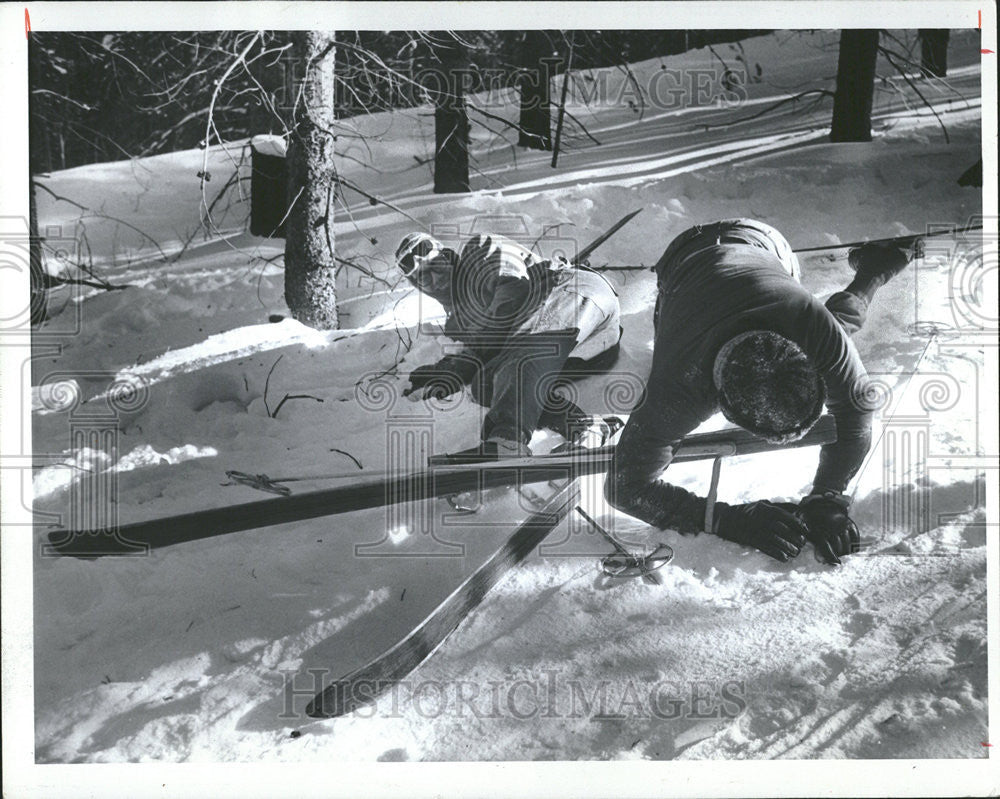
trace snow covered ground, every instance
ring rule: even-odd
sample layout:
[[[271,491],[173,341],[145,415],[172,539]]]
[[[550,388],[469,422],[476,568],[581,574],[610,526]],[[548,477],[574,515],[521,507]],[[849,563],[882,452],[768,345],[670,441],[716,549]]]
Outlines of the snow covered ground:
[[[603,759],[987,758],[986,541],[986,475],[996,468],[994,393],[985,365],[997,342],[982,330],[997,276],[977,266],[977,238],[936,238],[925,258],[883,290],[857,343],[893,418],[857,484],[855,510],[867,547],[838,569],[819,564],[809,551],[785,565],[710,536],[683,538],[613,514],[600,498],[600,478],[585,484],[586,509],[636,546],[664,540],[677,551],[661,585],[606,580],[595,567],[607,547],[577,525],[560,527],[398,691],[351,717],[313,722],[302,714],[316,669],[329,681],[396,642],[505,539],[525,512],[509,493],[433,539],[397,510],[367,511],[226,536],[160,550],[147,557],[84,561],[37,556],[34,569],[35,741],[38,762]],[[44,182],[54,192],[101,212],[80,222],[80,209],[40,192],[41,221],[86,244],[96,270],[129,290],[57,295],[62,310],[41,328],[31,369],[35,471],[22,493],[39,514],[66,514],[97,472],[117,480],[117,517],[124,523],[262,497],[247,486],[222,486],[227,468],[282,477],[345,471],[383,469],[390,430],[430,431],[427,448],[439,453],[475,443],[481,409],[464,396],[431,407],[399,398],[408,370],[441,354],[440,311],[398,282],[388,258],[413,221],[349,192],[336,226],[339,255],[356,258],[389,283],[342,271],[343,330],[320,334],[288,318],[282,297],[282,246],[242,232],[249,201],[235,196],[207,240],[195,234],[199,218],[201,151],[57,172]],[[947,82],[921,82],[933,114],[897,79],[877,86],[874,142],[839,146],[826,142],[832,103],[791,102],[749,121],[738,122],[803,89],[831,86],[836,69],[836,33],[783,33],[744,41],[746,63],[764,70],[739,104],[689,96],[669,107],[647,106],[642,117],[616,98],[622,77],[611,73],[605,103],[570,105],[601,145],[576,137],[554,171],[546,154],[519,153],[476,126],[473,195],[431,195],[426,159],[434,139],[425,109],[350,121],[369,141],[346,151],[342,173],[426,225],[522,231],[543,249],[582,246],[631,209],[644,211],[591,258],[592,265],[650,265],[673,236],[697,221],[752,216],[778,227],[799,248],[968,224],[983,209],[980,192],[955,183],[981,152],[978,38],[953,32]],[[795,498],[808,488],[817,452],[807,449],[735,459],[724,467],[719,499]],[[608,272],[620,292],[626,331],[619,380],[626,396],[645,377],[651,356],[653,279],[647,271]],[[844,249],[802,256],[804,284],[821,297],[843,286],[851,276]],[[104,425],[84,412],[106,408],[114,381],[140,380],[140,395],[117,403],[117,452],[106,452],[80,432]],[[696,52],[632,66],[644,87],[660,71],[718,68],[711,52]],[[580,387],[580,403],[593,410],[624,410],[595,380]],[[704,493],[708,463],[671,467],[670,480]],[[211,172],[224,177],[244,143],[210,152]],[[510,97],[488,109],[512,118]],[[441,525],[440,499],[423,509]]]

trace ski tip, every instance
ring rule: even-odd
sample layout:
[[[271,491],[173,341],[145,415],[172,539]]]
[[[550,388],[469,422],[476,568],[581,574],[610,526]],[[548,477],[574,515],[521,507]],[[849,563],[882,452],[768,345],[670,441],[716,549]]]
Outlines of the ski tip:
[[[331,684],[315,695],[305,709],[307,717],[319,719],[340,717],[374,701],[380,692],[373,684],[368,691],[369,683],[363,680],[355,682],[342,680]]]
[[[116,556],[148,555],[150,548],[149,544],[129,540],[113,530],[77,531],[60,529],[49,532],[46,537],[48,542],[41,546],[41,554],[45,557],[74,557],[79,559],[90,560],[103,557]]]
[[[307,706],[305,711],[307,716],[311,718],[333,718],[342,715],[348,711],[344,709],[342,704],[336,701],[336,693],[335,686],[329,686],[313,698]]]

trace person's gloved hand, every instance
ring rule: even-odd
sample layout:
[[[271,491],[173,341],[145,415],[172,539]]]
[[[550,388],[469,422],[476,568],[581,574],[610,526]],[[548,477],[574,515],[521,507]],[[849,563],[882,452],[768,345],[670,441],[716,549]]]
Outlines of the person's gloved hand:
[[[412,394],[413,399],[425,399],[429,398],[442,399],[461,389],[461,384],[450,374],[441,371],[435,363],[416,368],[410,375],[409,385],[403,390],[403,396],[409,398]]]
[[[840,557],[856,552],[860,547],[860,536],[857,526],[848,514],[850,499],[846,496],[830,492],[808,495],[800,502],[798,514],[808,528],[808,537],[825,562],[831,564],[841,564]]]
[[[712,532],[724,539],[755,548],[775,559],[785,561],[797,556],[806,542],[808,530],[795,514],[769,501],[763,500],[735,506],[720,502],[715,505],[714,514],[715,520]]]
[[[892,240],[891,242],[870,242],[850,250],[848,257],[849,264],[854,271],[863,276],[880,276],[887,281],[902,270],[916,257],[922,254],[922,239],[918,236]]]
[[[475,359],[458,355],[448,355],[436,363],[419,367],[411,373],[409,385],[403,392],[403,396],[408,397],[415,394],[415,399],[443,399],[461,390],[463,386],[470,382],[478,369],[478,363]]]

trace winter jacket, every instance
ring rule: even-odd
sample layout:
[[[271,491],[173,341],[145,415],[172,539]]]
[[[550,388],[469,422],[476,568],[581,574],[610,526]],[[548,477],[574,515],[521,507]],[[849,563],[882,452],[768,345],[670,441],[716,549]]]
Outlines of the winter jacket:
[[[866,310],[862,300],[844,292],[832,296],[825,307],[786,272],[773,254],[748,244],[724,243],[688,251],[661,274],[657,305],[653,361],[644,397],[631,415],[618,446],[606,493],[612,505],[655,526],[692,534],[702,530],[706,500],[657,478],[673,457],[679,441],[719,410],[718,393],[713,382],[713,365],[720,347],[733,336],[752,330],[773,330],[798,344],[821,374],[827,389],[827,408],[836,420],[838,441],[823,447],[812,490],[842,492],[863,461],[871,442],[871,412],[863,406],[869,379],[849,334],[861,325]]]
[[[596,273],[580,269],[563,260],[544,260],[516,242],[501,235],[480,234],[471,238],[462,248],[452,273],[450,296],[443,303],[448,313],[445,329],[447,335],[467,345],[484,362],[496,356],[508,340],[515,336],[587,328],[590,338],[597,327],[601,334],[586,347],[578,346],[572,355],[583,358],[590,358],[615,345],[620,335],[618,324],[618,302],[609,284]]]

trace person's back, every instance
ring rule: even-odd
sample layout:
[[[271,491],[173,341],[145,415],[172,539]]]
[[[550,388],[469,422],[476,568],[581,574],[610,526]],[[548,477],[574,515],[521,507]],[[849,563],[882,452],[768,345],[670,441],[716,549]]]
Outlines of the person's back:
[[[484,337],[504,335],[524,324],[545,300],[552,285],[551,271],[560,269],[560,265],[542,259],[514,240],[499,234],[478,234],[468,239],[457,256],[452,274],[450,307],[445,306],[449,314],[445,331],[453,338],[471,344]]]
[[[682,437],[718,410],[718,390],[712,378],[717,355],[726,342],[743,333],[756,330],[770,330],[797,344],[810,358],[817,370],[826,377],[827,401],[832,410],[850,401],[851,390],[865,379],[865,370],[846,332],[828,310],[784,270],[774,255],[760,248],[744,244],[722,244],[699,249],[665,271],[660,286],[653,363],[648,384],[649,406],[668,406],[679,412],[668,435]]]
[[[832,564],[857,542],[857,531],[846,512],[851,501],[842,494],[870,447],[872,413],[863,403],[868,377],[849,335],[860,328],[876,290],[909,262],[913,252],[871,244],[852,252],[850,261],[858,273],[849,286],[822,305],[798,284],[798,262],[781,233],[755,220],[728,220],[690,229],[672,241],[657,265],[659,292],[653,319],[656,332],[651,370],[643,398],[630,417],[620,440],[605,491],[610,504],[655,526],[692,534],[703,530],[758,549],[782,561],[798,554],[808,535]],[[823,447],[811,494],[802,500],[800,516],[764,501],[732,506],[719,502],[714,516],[705,499],[659,479],[683,437],[720,409],[731,422],[778,444],[793,441],[805,434],[820,415],[824,402],[836,419],[838,440]]]

